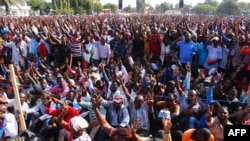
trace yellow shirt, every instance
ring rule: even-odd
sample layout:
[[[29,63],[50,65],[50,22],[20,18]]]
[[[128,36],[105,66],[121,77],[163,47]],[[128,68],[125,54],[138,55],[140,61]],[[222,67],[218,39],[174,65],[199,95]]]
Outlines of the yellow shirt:
[[[150,52],[150,43],[148,39],[147,35],[142,36],[144,37],[144,54],[149,54]]]

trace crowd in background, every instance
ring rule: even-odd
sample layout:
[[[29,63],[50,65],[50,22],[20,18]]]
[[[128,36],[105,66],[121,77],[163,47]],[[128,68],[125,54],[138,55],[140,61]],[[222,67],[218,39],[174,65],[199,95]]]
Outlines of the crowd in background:
[[[249,88],[250,68],[250,17],[234,16],[223,17],[199,15],[185,16],[151,16],[147,15],[127,16],[72,16],[0,17],[0,121],[0,140],[16,140],[24,136],[20,128],[19,113],[10,76],[9,63],[14,65],[21,104],[27,128],[40,139],[60,141],[79,141],[134,140],[139,141],[143,140],[184,141],[223,141],[224,125],[250,125],[250,92]],[[25,137],[29,138],[26,133]]]

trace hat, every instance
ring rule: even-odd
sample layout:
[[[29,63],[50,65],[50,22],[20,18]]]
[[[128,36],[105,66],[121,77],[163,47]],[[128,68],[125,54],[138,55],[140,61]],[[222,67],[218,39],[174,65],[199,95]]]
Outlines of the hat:
[[[88,126],[88,122],[83,118],[79,116],[74,116],[76,117],[71,118],[69,122],[70,129],[74,130],[75,131],[79,131],[81,129],[87,128]]]
[[[93,67],[92,66],[91,71],[97,71],[99,69],[97,67]]]
[[[114,99],[114,103],[123,103],[123,99],[124,99],[122,95],[120,94],[116,94],[118,95],[115,95]]]
[[[90,74],[92,75],[91,76],[95,77],[98,81],[99,80],[101,79],[100,74],[94,72]]]
[[[213,75],[211,74],[213,73],[218,69],[214,68],[211,68],[208,73],[209,76]]]
[[[212,38],[212,41],[219,41],[219,37],[216,36]]]

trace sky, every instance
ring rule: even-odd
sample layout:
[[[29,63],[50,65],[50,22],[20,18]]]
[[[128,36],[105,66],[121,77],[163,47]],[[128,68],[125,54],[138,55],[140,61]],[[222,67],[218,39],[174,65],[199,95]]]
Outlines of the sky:
[[[162,4],[160,3],[166,2],[171,3],[175,5],[175,4],[179,3],[179,0],[175,0],[173,3],[173,0],[146,0],[146,4],[148,1],[153,7],[157,4]],[[123,7],[125,7],[129,5],[133,6],[131,7],[136,7],[136,0],[123,0]],[[191,4],[193,6],[197,4],[198,3],[202,3],[206,0],[184,0],[184,4]],[[100,0],[102,4],[110,3],[114,4],[118,4],[118,0]],[[237,1],[250,2],[250,0],[239,0]],[[220,2],[223,0],[218,0],[216,1]]]

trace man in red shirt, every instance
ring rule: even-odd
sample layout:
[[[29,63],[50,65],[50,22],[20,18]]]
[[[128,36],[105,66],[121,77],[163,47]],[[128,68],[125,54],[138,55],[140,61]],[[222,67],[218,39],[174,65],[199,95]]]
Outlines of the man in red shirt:
[[[161,48],[160,47],[160,41],[161,43],[160,37],[157,32],[155,28],[152,28],[151,31],[152,35],[151,33],[149,41],[150,43],[150,54],[156,55],[160,55]]]

